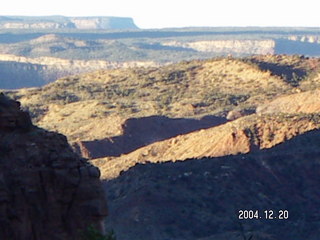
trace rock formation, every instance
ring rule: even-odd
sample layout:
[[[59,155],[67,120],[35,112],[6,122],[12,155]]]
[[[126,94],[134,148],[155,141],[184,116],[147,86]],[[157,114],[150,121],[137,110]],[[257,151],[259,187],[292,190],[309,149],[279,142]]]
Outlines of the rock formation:
[[[56,239],[67,240],[79,239],[91,225],[103,232],[103,221],[107,213],[105,193],[99,180],[100,173],[98,169],[76,155],[68,144],[65,136],[38,128],[32,125],[29,115],[21,110],[19,102],[13,101],[1,94],[0,99],[0,227],[0,240],[52,240]]]

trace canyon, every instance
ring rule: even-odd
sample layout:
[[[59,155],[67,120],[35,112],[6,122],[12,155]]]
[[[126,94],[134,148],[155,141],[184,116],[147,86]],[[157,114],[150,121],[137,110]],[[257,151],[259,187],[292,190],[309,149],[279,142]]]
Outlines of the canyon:
[[[22,239],[74,239],[77,229],[85,231],[90,224],[101,232],[114,230],[118,240],[140,239],[171,240],[256,239],[318,239],[320,222],[319,175],[320,83],[319,34],[318,29],[242,28],[236,29],[222,28],[142,30],[105,29],[97,19],[69,19],[69,26],[61,25],[66,20],[54,18],[49,21],[56,30],[48,30],[46,25],[34,25],[30,19],[24,19],[26,26],[14,25],[10,27],[42,28],[41,31],[26,29],[19,31],[3,29],[0,33],[0,89],[13,100],[0,96],[0,166],[6,171],[0,172],[0,223],[7,228],[0,233],[8,239],[18,236]],[[259,211],[259,219],[239,219],[240,210]],[[278,218],[270,219],[263,213],[269,209]],[[288,219],[279,219],[279,210],[289,213]]]

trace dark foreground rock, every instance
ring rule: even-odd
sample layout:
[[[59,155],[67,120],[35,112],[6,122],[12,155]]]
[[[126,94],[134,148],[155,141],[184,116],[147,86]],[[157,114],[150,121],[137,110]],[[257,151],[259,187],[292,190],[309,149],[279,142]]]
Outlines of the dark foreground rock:
[[[107,213],[105,194],[99,179],[100,173],[98,169],[77,156],[68,144],[65,136],[38,128],[33,126],[27,113],[20,110],[19,103],[8,99],[0,94],[0,240],[67,240],[80,239],[81,234],[91,225],[103,232],[103,221]]]

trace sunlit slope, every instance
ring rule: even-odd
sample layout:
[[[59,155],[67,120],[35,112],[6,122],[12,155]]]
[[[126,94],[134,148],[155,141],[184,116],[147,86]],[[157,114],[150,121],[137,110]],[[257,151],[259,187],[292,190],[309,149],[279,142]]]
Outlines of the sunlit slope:
[[[247,60],[228,58],[219,58],[210,60],[185,62],[157,68],[137,68],[122,70],[116,70],[100,71],[88,74],[65,78],[56,81],[41,88],[36,88],[29,90],[25,89],[11,93],[25,106],[32,112],[35,122],[41,126],[51,130],[57,130],[67,135],[70,140],[83,140],[98,139],[119,134],[119,129],[122,122],[129,118],[134,118],[156,115],[163,115],[171,117],[198,118],[207,115],[216,115],[225,116],[228,111],[237,108],[252,108],[279,95],[291,93],[295,89],[279,76],[273,74],[269,71],[262,70],[255,64]],[[95,121],[99,123],[99,131],[87,126],[94,125]],[[111,129],[105,132],[101,135],[101,128]],[[109,120],[114,117],[118,120],[116,121]]]
[[[320,125],[320,113],[303,115],[295,114],[289,115],[279,114],[259,116],[255,114],[250,116],[243,117],[219,126],[201,130],[148,145],[130,153],[119,157],[110,157],[93,160],[92,162],[99,167],[102,173],[102,177],[108,179],[117,177],[121,171],[125,171],[139,163],[177,161],[181,161],[189,159],[200,159],[206,157],[212,158],[216,157],[241,154],[257,151],[257,150],[271,148],[288,140],[294,137],[314,129],[319,129]]]

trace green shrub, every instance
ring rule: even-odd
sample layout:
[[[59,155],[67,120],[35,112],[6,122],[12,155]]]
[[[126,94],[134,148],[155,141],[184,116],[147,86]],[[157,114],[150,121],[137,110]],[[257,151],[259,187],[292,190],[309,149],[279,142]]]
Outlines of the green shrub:
[[[116,240],[116,237],[114,231],[112,230],[105,235],[101,234],[98,230],[91,225],[86,229],[82,235],[82,240]]]

